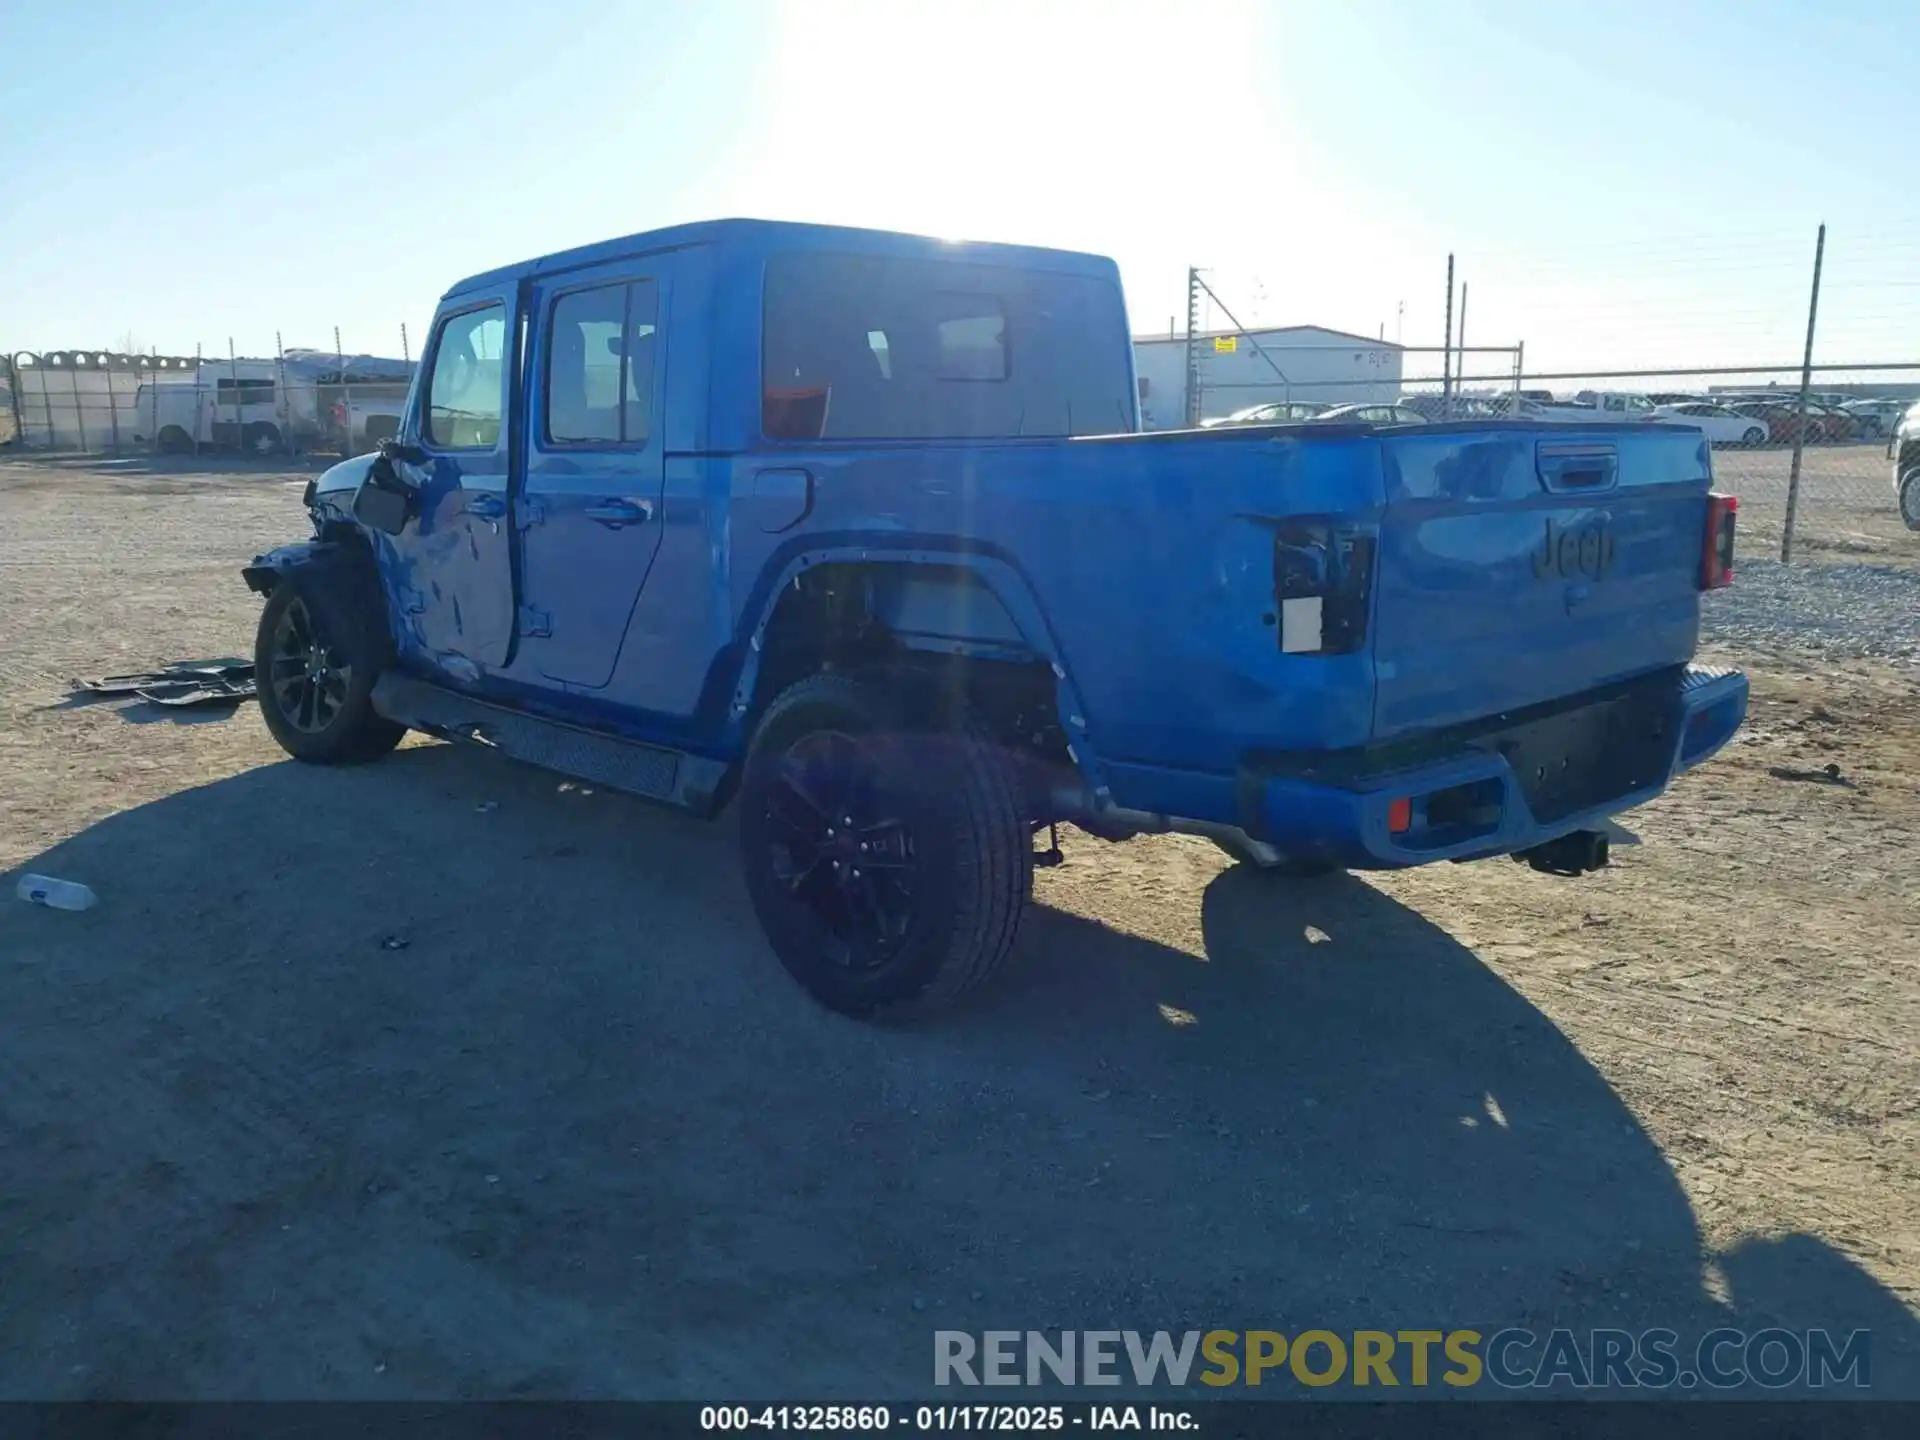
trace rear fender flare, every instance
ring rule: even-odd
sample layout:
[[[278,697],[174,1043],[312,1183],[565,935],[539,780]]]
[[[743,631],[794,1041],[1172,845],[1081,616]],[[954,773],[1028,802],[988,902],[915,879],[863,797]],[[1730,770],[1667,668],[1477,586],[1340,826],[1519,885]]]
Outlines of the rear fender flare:
[[[1090,732],[1086,706],[1034,591],[1018,568],[1005,559],[972,551],[935,548],[886,548],[870,545],[848,544],[802,550],[767,568],[773,578],[758,585],[742,619],[751,619],[751,629],[743,627],[740,662],[728,708],[727,725],[737,743],[744,745],[768,627],[783,593],[810,569],[832,563],[931,568],[966,572],[982,585],[1011,620],[1025,648],[1052,669],[1060,724],[1069,741],[1071,757],[1097,796],[1105,796],[1107,788]],[[982,649],[1005,648],[1003,636],[982,636]]]

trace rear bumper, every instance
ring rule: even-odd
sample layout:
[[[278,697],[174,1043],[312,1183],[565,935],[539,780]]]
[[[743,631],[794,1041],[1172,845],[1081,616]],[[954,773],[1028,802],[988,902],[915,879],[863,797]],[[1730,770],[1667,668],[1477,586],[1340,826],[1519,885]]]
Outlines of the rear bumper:
[[[1689,667],[1633,686],[1617,687],[1463,732],[1439,754],[1410,763],[1358,764],[1345,776],[1303,774],[1283,761],[1246,766],[1239,786],[1243,829],[1288,853],[1317,855],[1350,868],[1393,868],[1516,852],[1600,823],[1661,793],[1676,775],[1703,762],[1728,742],[1745,718],[1748,682],[1738,671]],[[1407,801],[1400,819],[1407,827],[1396,834],[1392,824],[1395,801]]]
[[[1114,791],[1126,804],[1193,821],[1231,824],[1291,857],[1323,860],[1350,869],[1387,869],[1513,853],[1601,823],[1660,794],[1676,775],[1707,760],[1731,739],[1746,715],[1749,683],[1738,671],[1686,667],[1385,747],[1346,752],[1249,756],[1230,787],[1197,777],[1134,769]]]

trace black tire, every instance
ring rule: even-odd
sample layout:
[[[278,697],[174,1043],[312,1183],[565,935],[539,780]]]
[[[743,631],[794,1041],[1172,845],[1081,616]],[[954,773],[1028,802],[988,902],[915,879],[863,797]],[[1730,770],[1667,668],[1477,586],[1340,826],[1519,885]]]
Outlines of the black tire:
[[[163,453],[178,454],[190,452],[193,448],[193,442],[190,436],[181,426],[169,425],[161,429],[156,441],[157,448]]]
[[[248,425],[244,433],[244,444],[249,453],[262,458],[280,453],[283,446],[281,433],[275,425],[263,421]]]
[[[861,1019],[926,1013],[957,1000],[995,975],[1006,963],[1033,883],[1032,833],[1013,770],[1003,753],[969,733],[915,728],[890,688],[837,675],[819,675],[798,682],[776,698],[761,720],[741,779],[739,824],[744,871],[753,908],[779,960],[809,993],[832,1010]]]
[[[1907,470],[1901,480],[1898,496],[1901,515],[1904,522],[1910,530],[1920,531],[1920,465]]]
[[[321,574],[297,573],[281,578],[264,607],[256,636],[255,667],[258,704],[268,729],[283,750],[297,760],[320,765],[373,760],[395,748],[406,728],[377,715],[370,702],[374,683],[392,655],[383,617]]]
[[[1308,857],[1288,857],[1276,862],[1269,862],[1259,857],[1236,842],[1220,836],[1210,836],[1212,843],[1241,867],[1261,874],[1285,878],[1307,879],[1330,874],[1341,868],[1330,861]]]
[[[1745,431],[1741,442],[1745,447],[1756,448],[1766,443],[1768,433],[1760,427],[1751,427]]]

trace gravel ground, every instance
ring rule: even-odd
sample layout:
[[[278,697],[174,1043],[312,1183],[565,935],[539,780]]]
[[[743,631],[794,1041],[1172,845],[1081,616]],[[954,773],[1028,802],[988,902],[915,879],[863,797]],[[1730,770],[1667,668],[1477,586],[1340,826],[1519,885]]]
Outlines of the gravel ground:
[[[414,739],[380,764],[328,772],[286,761],[249,705],[225,715],[68,700],[66,677],[247,650],[258,607],[235,571],[258,548],[299,534],[298,475],[0,464],[0,865],[85,880],[101,902],[80,915],[0,904],[0,1398],[924,1397],[937,1328],[1674,1327],[1870,1329],[1874,1393],[1920,1395],[1920,876],[1913,867],[1920,747],[1912,669],[1868,660],[1774,661],[1718,630],[1712,655],[1753,669],[1755,706],[1737,744],[1627,820],[1636,836],[1599,875],[1557,881],[1505,862],[1271,884],[1185,836],[1105,846],[1069,833],[1066,866],[1043,873],[1005,983],[967,1010],[923,1027],[860,1027],[807,1003],[774,962],[747,911],[728,823],[705,824],[462,748]],[[1795,573],[1819,606],[1860,600]]]
[[[1920,569],[1860,564],[1798,563],[1789,567],[1771,560],[1741,558],[1732,587],[1707,596],[1703,613],[1703,634],[1714,643],[1762,653],[1806,652],[1830,659],[1881,659],[1910,665],[1920,663]]]

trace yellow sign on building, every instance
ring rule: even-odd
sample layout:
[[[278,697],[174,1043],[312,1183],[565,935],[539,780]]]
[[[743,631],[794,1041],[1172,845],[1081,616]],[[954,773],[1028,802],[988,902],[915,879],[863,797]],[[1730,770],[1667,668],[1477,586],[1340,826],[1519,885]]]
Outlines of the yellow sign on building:
[[[1235,353],[1237,349],[1237,336],[1228,335],[1214,337],[1213,346],[1216,353]]]

